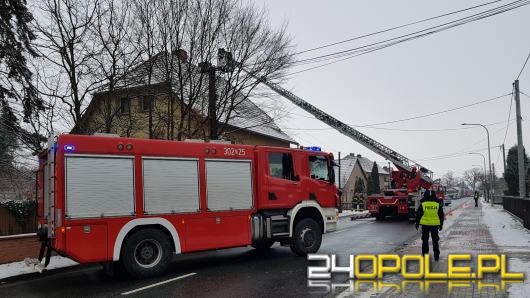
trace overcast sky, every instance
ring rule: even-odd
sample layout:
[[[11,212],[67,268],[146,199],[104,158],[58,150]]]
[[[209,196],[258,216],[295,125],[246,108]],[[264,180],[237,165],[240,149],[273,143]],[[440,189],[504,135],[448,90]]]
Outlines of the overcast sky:
[[[331,65],[295,75],[284,86],[306,100],[346,123],[361,125],[401,119],[439,111],[511,93],[513,83],[530,50],[530,4],[502,14]],[[484,1],[431,0],[385,1],[381,0],[351,1],[266,0],[254,2],[268,9],[272,26],[279,26],[284,22],[288,23],[288,31],[295,43],[297,52],[334,42],[488,2]],[[465,169],[484,164],[480,156],[461,153],[476,150],[487,155],[487,144],[484,128],[446,131],[395,131],[370,128],[358,128],[365,134],[434,171],[436,177],[450,170],[461,176]],[[502,174],[502,156],[497,146],[503,143],[510,104],[510,95],[503,98],[457,111],[426,118],[379,126],[394,129],[459,129],[462,122],[487,124],[501,122],[490,127],[492,161],[495,165],[497,174]],[[357,143],[335,131],[289,103],[287,107],[292,110],[289,117],[278,124],[303,145],[321,146],[325,151],[362,154],[381,163],[383,159]],[[510,2],[503,1],[475,10],[344,44],[299,55],[301,60],[394,37],[462,17]],[[520,89],[530,95],[530,65],[520,77]],[[516,143],[516,126],[513,120],[509,125],[506,141],[506,150]],[[521,95],[523,118],[529,118],[530,98]],[[523,121],[523,138],[527,145],[530,140],[530,129],[528,122]],[[460,152],[460,156],[440,159],[431,158]],[[312,64],[301,67],[293,68],[293,72],[319,64]],[[513,104],[511,120],[516,115]]]

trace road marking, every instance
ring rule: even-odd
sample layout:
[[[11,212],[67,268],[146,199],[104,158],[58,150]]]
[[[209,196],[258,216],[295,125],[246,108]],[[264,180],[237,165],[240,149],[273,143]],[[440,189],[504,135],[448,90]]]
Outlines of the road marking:
[[[196,274],[197,273],[191,273],[184,275],[180,276],[164,281],[153,284],[129,291],[121,293],[121,295],[128,295],[134,293],[151,288],[168,283],[174,281],[192,276]]]

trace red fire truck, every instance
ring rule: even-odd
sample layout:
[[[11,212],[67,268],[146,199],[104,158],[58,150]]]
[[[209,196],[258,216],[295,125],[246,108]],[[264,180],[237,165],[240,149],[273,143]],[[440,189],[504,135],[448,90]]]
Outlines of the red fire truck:
[[[259,249],[267,249],[276,241],[289,246],[298,256],[316,252],[321,244],[322,234],[336,229],[336,209],[340,200],[334,182],[333,155],[323,152],[284,148],[195,142],[183,142],[98,136],[61,135],[50,140],[48,149],[40,155],[38,204],[39,226],[38,233],[42,246],[38,261],[46,258],[44,267],[48,265],[53,250],[80,263],[101,262],[108,264],[121,264],[130,275],[139,278],[160,274],[167,268],[172,254],[251,245]]]
[[[381,194],[374,194],[367,197],[367,207],[372,216],[379,220],[383,219],[387,216],[402,218],[407,218],[412,222],[415,218],[415,211],[418,207],[421,196],[421,189],[430,189],[433,185],[427,174],[427,170],[418,169],[413,166],[410,172],[399,169],[396,171],[391,171],[391,186]]]

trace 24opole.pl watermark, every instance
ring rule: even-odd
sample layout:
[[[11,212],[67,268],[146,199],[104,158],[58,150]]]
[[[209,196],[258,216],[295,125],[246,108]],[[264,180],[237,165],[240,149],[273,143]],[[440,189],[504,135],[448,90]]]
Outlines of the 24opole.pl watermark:
[[[505,291],[507,283],[513,283],[524,282],[524,273],[508,272],[506,254],[478,254],[474,260],[472,254],[452,254],[448,255],[447,267],[445,272],[432,272],[431,263],[428,255],[423,255],[369,254],[349,255],[349,261],[347,266],[338,265],[337,257],[333,254],[308,254],[308,260],[310,264],[307,271],[308,277],[308,286],[312,288],[320,288],[320,292],[334,292],[340,290],[358,291],[360,287],[368,286],[380,291],[382,288],[389,287],[399,291],[405,290],[410,285],[415,285],[424,293],[428,293],[430,284],[446,284],[450,294],[455,287],[469,287],[475,282],[480,290],[487,287],[499,292]],[[333,274],[349,275],[348,282],[335,283],[331,281]],[[390,276],[399,277],[397,282],[388,282],[383,279]],[[486,276],[490,277],[486,283]]]

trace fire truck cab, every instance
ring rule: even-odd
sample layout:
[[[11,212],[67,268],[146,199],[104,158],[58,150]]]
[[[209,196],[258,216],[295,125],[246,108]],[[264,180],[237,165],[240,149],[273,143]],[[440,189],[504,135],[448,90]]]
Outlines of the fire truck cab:
[[[173,254],[252,245],[258,249],[267,249],[275,242],[290,246],[293,252],[300,255],[317,252],[321,244],[322,234],[336,229],[336,210],[339,200],[334,182],[333,155],[323,152],[297,149],[211,143],[138,139],[101,136],[61,135],[50,139],[48,148],[39,156],[38,195],[39,237],[42,243],[39,261],[46,257],[44,267],[49,264],[49,253],[53,250],[80,263],[102,262],[108,264],[121,264],[132,277],[140,278],[161,274],[167,267]]]

